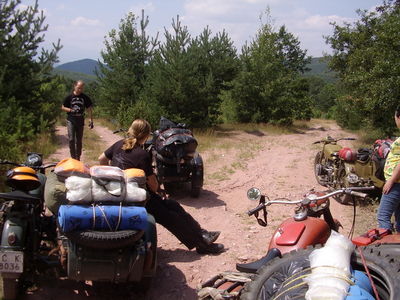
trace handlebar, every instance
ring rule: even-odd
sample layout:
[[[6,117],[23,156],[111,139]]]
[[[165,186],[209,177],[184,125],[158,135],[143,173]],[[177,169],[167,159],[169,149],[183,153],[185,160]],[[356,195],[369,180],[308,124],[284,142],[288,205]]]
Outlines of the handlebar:
[[[268,200],[260,204],[256,207],[248,211],[247,213],[249,216],[253,215],[265,207],[274,204],[287,204],[291,205],[296,204],[301,204],[301,206],[307,207],[312,203],[316,203],[320,200],[327,200],[331,197],[340,194],[345,194],[358,197],[365,198],[369,195],[368,194],[360,192],[362,190],[371,190],[375,187],[352,187],[350,188],[345,188],[333,191],[324,195],[320,196],[315,196],[315,193],[313,197],[307,196],[300,200],[291,201],[289,200]],[[323,202],[318,204],[320,205],[327,201],[321,201]]]
[[[57,163],[55,162],[51,163],[49,163],[39,166],[28,166],[31,168],[35,170],[44,170],[48,168],[56,166]],[[19,163],[14,162],[6,160],[0,160],[0,165],[10,165],[18,167],[19,166],[26,166],[25,164]]]
[[[343,140],[356,140],[356,138],[349,137],[336,139],[333,138],[328,136],[326,139],[317,141],[312,143],[315,144],[322,143],[326,143],[337,142]]]

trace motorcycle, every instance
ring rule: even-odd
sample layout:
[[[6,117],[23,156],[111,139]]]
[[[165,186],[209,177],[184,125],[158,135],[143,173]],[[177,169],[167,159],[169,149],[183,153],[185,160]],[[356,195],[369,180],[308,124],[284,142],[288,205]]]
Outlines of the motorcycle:
[[[16,299],[23,284],[33,282],[36,275],[51,268],[59,273],[66,273],[67,278],[82,282],[90,280],[95,284],[104,282],[117,283],[138,283],[139,288],[144,291],[149,288],[156,269],[156,259],[157,237],[154,218],[146,213],[147,220],[145,229],[138,230],[128,229],[124,230],[96,229],[98,222],[93,219],[93,227],[65,232],[61,228],[59,216],[46,216],[44,204],[44,186],[46,182],[45,169],[56,164],[42,165],[41,157],[30,154],[26,163],[20,164],[8,161],[0,161],[0,164],[18,166],[8,172],[6,182],[11,188],[10,192],[0,194],[2,205],[0,209],[1,215],[0,273],[3,280],[3,293],[4,299]],[[97,218],[109,224],[106,216],[108,204],[105,200],[101,207],[104,218]],[[85,209],[75,205],[63,205],[68,209],[72,208]],[[75,218],[69,224],[79,224],[82,220]],[[93,206],[93,212],[97,211],[97,207]]]
[[[1,242],[0,247],[0,271],[3,282],[3,295],[5,299],[15,299],[22,281],[29,280],[36,270],[43,266],[46,262],[40,254],[42,250],[41,241],[55,238],[55,225],[50,218],[44,217],[43,195],[43,191],[46,180],[45,171],[48,167],[53,167],[55,164],[42,165],[42,158],[40,154],[36,153],[28,153],[26,162],[21,164],[5,160],[1,160],[0,165],[10,165],[15,167],[7,172],[5,183],[11,188],[11,192],[0,193],[1,206],[0,209]]]
[[[333,218],[330,209],[330,202],[328,198],[343,194],[353,197],[355,196],[365,198],[367,194],[359,192],[360,188],[356,187],[341,189],[325,194],[311,191],[305,195],[303,199],[292,201],[285,199],[270,200],[266,195],[261,194],[260,190],[256,188],[249,189],[246,196],[251,200],[259,200],[259,205],[247,213],[249,216],[254,215],[259,225],[264,227],[268,225],[267,218],[268,213],[266,208],[271,205],[281,204],[290,205],[296,205],[293,217],[287,219],[280,224],[273,235],[269,245],[267,254],[259,260],[249,263],[235,265],[238,271],[249,273],[254,273],[263,265],[275,258],[283,255],[297,249],[304,249],[311,245],[324,244],[329,237],[332,230],[338,231],[341,224]],[[259,211],[263,211],[263,218],[259,218]]]
[[[161,117],[158,129],[151,134],[151,138],[145,142],[145,150],[152,154],[153,162],[153,167],[159,183],[164,185],[164,192],[171,192],[174,184],[190,182],[191,186],[190,195],[195,198],[199,197],[204,181],[204,166],[202,157],[196,150],[198,144],[192,133],[185,124],[175,123],[163,117]],[[112,132],[115,134],[122,133],[127,137],[127,130],[122,128]]]
[[[167,192],[171,190],[173,184],[180,183],[191,182],[190,196],[197,198],[199,196],[204,180],[204,166],[202,157],[196,150],[198,144],[192,133],[185,124],[175,123],[163,117],[161,117],[158,129],[153,134],[153,139],[147,143],[152,151],[155,164],[158,181],[162,184]]]
[[[315,142],[312,144],[322,144],[322,149],[317,152],[314,161],[314,171],[316,179],[319,184],[332,190],[351,187],[362,187],[371,188],[368,193],[370,197],[379,197],[384,183],[383,169],[385,158],[377,155],[378,148],[370,149],[360,148],[357,153],[349,148],[340,146],[337,142],[344,140],[356,140],[353,138],[343,138],[335,139],[329,136],[327,138]],[[352,198],[345,194],[341,194],[334,197],[335,200],[342,204],[348,204]]]
[[[302,279],[306,273],[310,273],[310,263],[309,256],[313,250],[326,242],[332,229],[337,231],[339,223],[333,219],[329,209],[329,197],[343,194],[353,197],[366,198],[367,194],[358,191],[363,191],[364,187],[351,187],[333,191],[329,193],[323,194],[313,192],[309,193],[301,200],[296,201],[278,200],[270,200],[257,189],[249,189],[248,198],[252,200],[260,199],[260,204],[255,208],[249,211],[247,215],[255,215],[260,225],[267,226],[267,214],[265,208],[273,204],[298,204],[294,217],[286,220],[278,227],[271,239],[267,255],[255,262],[247,264],[237,264],[237,270],[244,272],[257,273],[250,280],[245,283],[241,291],[240,298],[245,300],[256,299],[303,299],[307,288]],[[369,289],[368,293],[375,294],[376,299],[400,299],[400,289],[397,283],[400,272],[398,260],[400,256],[400,238],[396,235],[391,235],[390,231],[382,229],[373,229],[362,235],[351,240],[358,247],[352,254],[350,262],[354,277],[359,281],[363,276],[367,281],[365,289]],[[360,298],[349,298],[353,299],[373,299],[365,296],[361,291],[366,292],[360,288]],[[260,210],[264,210],[264,219],[257,218]],[[324,215],[324,220],[318,219],[320,215]]]

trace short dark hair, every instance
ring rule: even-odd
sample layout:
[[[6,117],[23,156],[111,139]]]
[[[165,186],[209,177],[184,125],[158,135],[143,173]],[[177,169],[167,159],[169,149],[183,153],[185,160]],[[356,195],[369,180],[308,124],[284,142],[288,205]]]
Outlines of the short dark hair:
[[[400,105],[398,106],[397,107],[395,111],[395,114],[398,119],[400,116]]]

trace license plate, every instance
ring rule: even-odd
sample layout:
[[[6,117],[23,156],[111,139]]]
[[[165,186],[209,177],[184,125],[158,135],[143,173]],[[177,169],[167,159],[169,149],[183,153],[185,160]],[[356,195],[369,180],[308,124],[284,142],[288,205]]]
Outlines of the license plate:
[[[0,251],[0,273],[22,273],[23,271],[23,252],[17,251],[9,251],[5,250],[7,251]]]

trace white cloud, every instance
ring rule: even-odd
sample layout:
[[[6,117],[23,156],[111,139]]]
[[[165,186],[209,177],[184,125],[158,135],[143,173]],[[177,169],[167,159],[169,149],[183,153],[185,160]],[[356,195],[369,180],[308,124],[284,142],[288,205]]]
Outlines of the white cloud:
[[[100,21],[96,19],[91,19],[80,16],[76,18],[70,21],[73,26],[98,26],[100,23]]]
[[[136,15],[134,16],[141,16],[142,12],[143,9],[145,13],[147,16],[149,12],[154,12],[155,10],[155,6],[152,1],[147,3],[137,4],[133,6],[128,10],[132,12]]]

